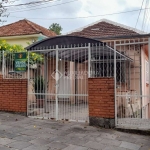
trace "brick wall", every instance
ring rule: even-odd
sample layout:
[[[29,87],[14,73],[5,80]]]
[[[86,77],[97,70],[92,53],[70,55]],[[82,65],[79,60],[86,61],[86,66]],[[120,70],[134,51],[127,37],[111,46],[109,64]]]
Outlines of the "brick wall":
[[[106,126],[105,123],[109,125],[110,126],[114,126],[115,110],[115,106],[114,95],[115,97],[114,90],[114,79],[112,78],[90,78],[88,79],[89,97],[89,110],[90,124],[92,125],[94,124],[102,126]],[[110,122],[112,124],[114,125],[110,125]]]
[[[1,75],[0,76],[0,111],[6,111],[13,112],[26,113],[27,111],[27,80],[25,79],[3,79]]]

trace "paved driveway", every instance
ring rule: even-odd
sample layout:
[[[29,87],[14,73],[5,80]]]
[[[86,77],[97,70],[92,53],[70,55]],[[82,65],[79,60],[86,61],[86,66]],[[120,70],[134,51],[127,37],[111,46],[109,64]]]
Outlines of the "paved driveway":
[[[55,122],[55,121],[35,119],[28,118],[20,115],[13,114],[0,112],[0,150],[124,150],[128,149],[133,150],[150,150],[150,137],[146,136],[131,134],[119,132],[114,130],[95,128],[96,127],[91,127],[84,123]]]

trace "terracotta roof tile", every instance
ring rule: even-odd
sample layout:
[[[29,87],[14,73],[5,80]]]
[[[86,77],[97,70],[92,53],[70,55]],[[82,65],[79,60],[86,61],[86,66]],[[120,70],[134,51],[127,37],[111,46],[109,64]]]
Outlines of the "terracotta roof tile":
[[[77,36],[81,36],[86,37],[93,38],[100,37],[98,38],[110,37],[130,35],[135,35],[144,34],[144,32],[138,30],[134,30],[133,28],[125,26],[126,25],[122,25],[109,20],[104,19],[100,21],[88,26],[75,31],[68,34],[68,35]]]
[[[39,25],[28,20],[24,19],[25,20],[21,20],[17,22],[10,24],[0,27],[0,36],[14,36],[25,35],[38,34],[40,33],[48,37],[56,36],[56,34],[52,31],[49,30]]]

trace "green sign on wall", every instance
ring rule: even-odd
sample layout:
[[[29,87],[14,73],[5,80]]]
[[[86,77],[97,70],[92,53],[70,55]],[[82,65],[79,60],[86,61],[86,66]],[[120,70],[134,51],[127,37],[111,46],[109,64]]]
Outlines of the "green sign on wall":
[[[26,59],[27,61],[27,56],[26,52],[22,52],[20,53],[15,53],[15,71],[19,72],[23,72],[26,71],[27,66]]]

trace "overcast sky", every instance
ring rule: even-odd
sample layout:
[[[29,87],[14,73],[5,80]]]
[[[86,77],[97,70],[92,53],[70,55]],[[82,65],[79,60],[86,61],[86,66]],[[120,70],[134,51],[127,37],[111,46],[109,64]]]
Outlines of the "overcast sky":
[[[66,33],[78,28],[82,27],[99,20],[105,18],[128,26],[135,27],[136,22],[140,11],[136,11],[128,13],[116,14],[103,16],[93,17],[88,17],[89,16],[93,16],[106,14],[110,14],[114,13],[127,11],[140,9],[142,4],[142,0],[53,0],[53,2],[45,3],[44,5],[44,3],[37,7],[33,6],[27,7],[15,7],[7,10],[11,13],[7,19],[7,22],[2,25],[5,25],[25,18],[47,28],[53,23],[58,23],[62,26],[63,30],[62,34],[63,33]],[[149,9],[147,9],[144,25],[145,31],[150,31],[150,27],[147,25],[150,24],[150,16],[148,15],[149,11]],[[137,27],[138,29],[142,29],[142,24],[144,16],[144,10],[142,10],[139,21]],[[15,3],[10,5],[21,3],[33,2],[33,0],[19,0]],[[78,19],[57,19],[59,18],[76,18]],[[143,6],[143,8],[145,8],[146,0],[145,0]],[[78,17],[87,17],[89,18],[77,18]],[[41,0],[36,0],[39,1]],[[66,4],[61,4],[64,3]],[[46,8],[41,8],[44,7]],[[35,10],[30,10],[33,9]]]

